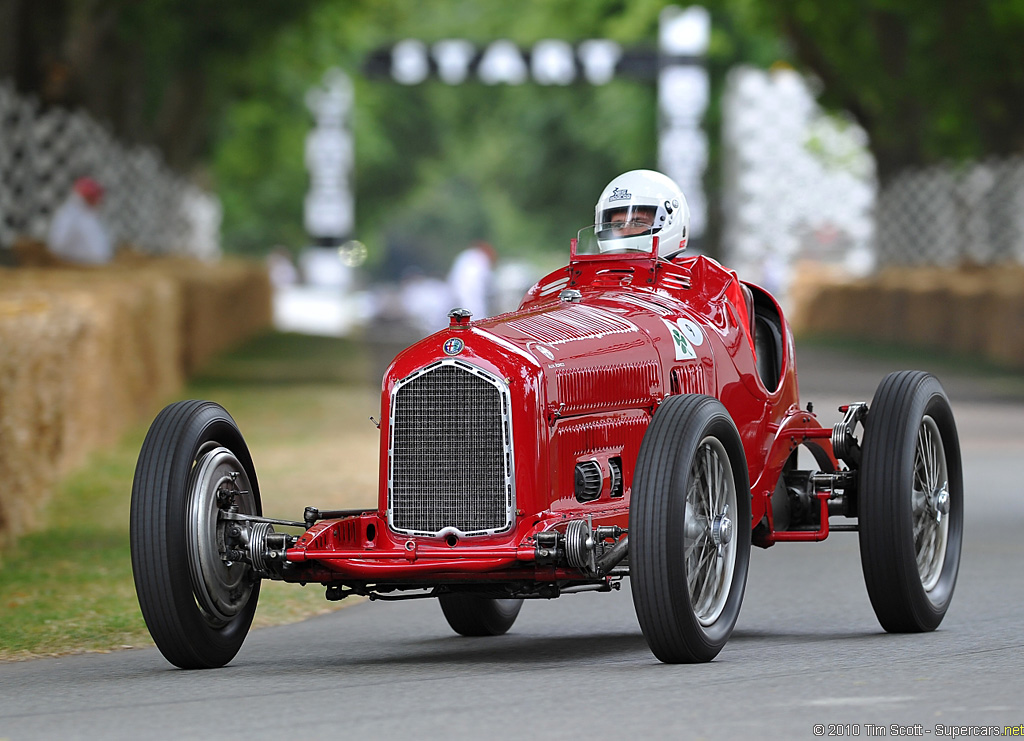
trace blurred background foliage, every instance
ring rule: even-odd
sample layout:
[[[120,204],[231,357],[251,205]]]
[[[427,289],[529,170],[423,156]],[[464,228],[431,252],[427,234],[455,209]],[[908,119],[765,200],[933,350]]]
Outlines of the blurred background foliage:
[[[436,80],[408,88],[385,79],[367,79],[357,74],[367,53],[407,37],[429,42],[462,37],[482,46],[504,37],[526,46],[552,36],[578,42],[590,38],[613,38],[625,44],[655,44],[661,2],[546,2],[494,3],[385,0],[371,3],[320,3],[303,21],[281,33],[258,61],[250,80],[254,93],[231,104],[223,113],[212,169],[226,208],[228,245],[237,250],[258,250],[271,238],[290,247],[302,242],[301,211],[306,182],[301,149],[311,119],[302,97],[330,65],[352,73],[356,88],[355,110],[357,235],[378,257],[378,273],[392,275],[411,262],[432,273],[444,271],[455,253],[477,238],[493,242],[504,255],[565,254],[569,237],[592,218],[593,206],[602,185],[623,169],[654,166],[656,155],[655,91],[653,85],[627,81],[596,87],[583,83],[565,87],[489,86],[473,81],[453,87]],[[253,192],[250,181],[266,186]],[[254,163],[253,150],[264,154]]]
[[[1024,0],[868,0],[822,3],[817,0],[772,0],[763,3],[765,19],[783,35],[800,67],[812,71],[821,80],[823,102],[853,115],[868,133],[882,182],[904,167],[954,160],[1024,152],[1024,56],[1019,52],[1024,39]]]
[[[357,237],[368,244],[380,272],[411,259],[429,271],[444,270],[453,254],[475,238],[489,240],[504,254],[563,256],[566,242],[591,216],[597,193],[618,172],[657,164],[654,85],[621,80],[599,87],[581,83],[565,87],[424,84],[408,87],[358,74],[368,52],[408,37],[430,42],[461,37],[482,45],[504,37],[527,47],[544,38],[610,38],[627,45],[655,46],[662,0],[521,0],[513,4],[480,0],[217,0],[0,0],[0,76],[13,76],[20,90],[36,92],[46,103],[84,106],[128,141],[155,144],[172,166],[216,190],[225,206],[224,241],[228,251],[261,255],[278,243],[293,251],[306,244],[301,208],[308,184],[302,152],[311,121],[304,96],[330,66],[342,67],[355,81]],[[706,121],[712,148],[707,187],[712,204],[711,252],[716,231],[718,96],[729,68],[737,64],[789,63],[821,80],[824,102],[851,115],[868,131],[882,181],[906,165],[1024,151],[1024,0],[833,0],[707,0],[714,29],[707,62],[712,75],[712,102]]]

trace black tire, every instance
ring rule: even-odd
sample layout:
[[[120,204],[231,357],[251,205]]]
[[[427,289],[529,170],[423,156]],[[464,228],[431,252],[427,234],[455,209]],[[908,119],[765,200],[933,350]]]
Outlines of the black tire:
[[[451,628],[460,635],[472,637],[504,635],[511,627],[518,615],[523,603],[522,599],[503,599],[483,597],[468,593],[457,593],[442,594],[438,599],[444,615]]]
[[[217,489],[225,487],[233,492],[233,501],[243,513],[262,515],[258,485],[251,457],[235,422],[223,408],[211,401],[184,401],[169,405],[155,419],[143,443],[134,477],[131,506],[130,539],[134,579],[143,617],[158,648],[169,662],[184,669],[222,667],[236,655],[247,634],[257,605],[260,583],[247,564],[226,565],[216,552],[223,546],[223,523],[217,524]]]
[[[889,632],[920,632],[933,630],[940,624],[950,604],[958,572],[963,529],[963,480],[958,435],[948,399],[937,378],[921,371],[903,371],[886,376],[876,391],[865,420],[862,462],[859,475],[859,535],[862,567],[871,604],[882,627]]]
[[[654,415],[641,444],[633,480],[629,517],[630,581],[637,618],[646,641],[657,659],[667,663],[691,663],[711,661],[721,651],[731,634],[739,614],[745,588],[751,539],[751,506],[747,467],[739,434],[727,410],[716,398],[699,395],[683,395],[667,398]],[[711,511],[696,497],[697,487],[722,488]],[[716,471],[721,487],[713,486],[705,472]],[[735,504],[734,512],[721,509],[723,503]],[[726,519],[731,519],[731,537],[720,536],[729,530]]]

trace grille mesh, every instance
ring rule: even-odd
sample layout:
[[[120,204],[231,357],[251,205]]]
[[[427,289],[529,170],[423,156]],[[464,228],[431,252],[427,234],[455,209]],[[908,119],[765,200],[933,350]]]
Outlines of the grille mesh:
[[[476,371],[445,363],[423,372],[399,387],[393,402],[391,457],[391,493],[392,527],[399,531],[431,534],[453,526],[465,534],[506,529],[510,525],[511,489],[511,431],[508,424],[507,401],[500,390]]]

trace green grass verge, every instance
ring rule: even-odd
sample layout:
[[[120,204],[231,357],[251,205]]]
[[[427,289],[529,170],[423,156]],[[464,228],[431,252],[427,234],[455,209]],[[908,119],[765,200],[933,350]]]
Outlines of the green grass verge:
[[[366,416],[377,412],[377,390],[368,384],[366,356],[359,346],[343,340],[271,334],[217,360],[185,389],[180,398],[210,398],[223,404],[237,420],[253,453],[267,513],[301,519],[302,504],[347,505],[353,496],[359,504],[373,504],[376,468],[366,457],[373,455],[377,436]],[[0,565],[0,661],[87,651],[104,651],[152,644],[137,604],[131,570],[128,530],[131,485],[135,464],[148,424],[134,428],[114,447],[94,454],[84,466],[61,481],[46,511],[44,528],[23,536],[2,554]],[[322,587],[265,582],[255,623],[259,626],[295,621],[337,607],[324,599]],[[340,465],[328,453],[338,447],[365,451]],[[261,471],[260,460],[267,460],[266,475]]]

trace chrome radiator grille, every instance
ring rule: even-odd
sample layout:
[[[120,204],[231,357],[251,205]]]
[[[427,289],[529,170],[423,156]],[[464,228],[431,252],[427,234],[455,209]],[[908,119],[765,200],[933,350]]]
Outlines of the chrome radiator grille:
[[[510,528],[514,506],[510,404],[508,388],[502,380],[474,366],[458,360],[443,360],[416,372],[397,383],[392,393],[389,450],[389,524],[393,530],[409,534],[434,535],[447,531],[469,536],[497,532]]]

